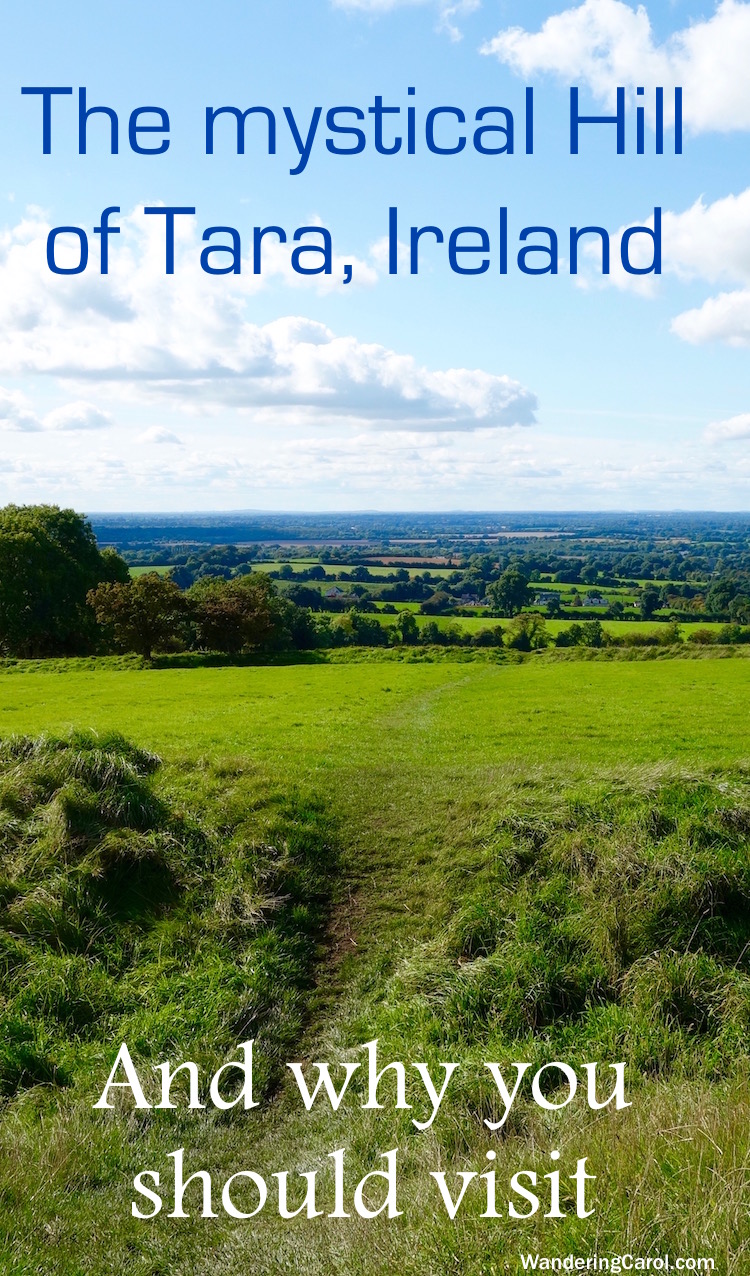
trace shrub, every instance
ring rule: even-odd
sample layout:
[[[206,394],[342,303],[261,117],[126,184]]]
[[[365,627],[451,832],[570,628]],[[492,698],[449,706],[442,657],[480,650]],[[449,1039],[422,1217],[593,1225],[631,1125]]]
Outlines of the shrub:
[[[717,635],[715,631],[702,627],[691,632],[688,637],[688,642],[698,645],[710,645],[717,642]]]

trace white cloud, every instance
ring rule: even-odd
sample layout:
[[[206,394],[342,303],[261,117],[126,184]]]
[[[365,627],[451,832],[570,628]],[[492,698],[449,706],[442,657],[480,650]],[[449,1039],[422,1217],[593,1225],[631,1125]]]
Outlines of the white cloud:
[[[737,195],[730,194],[707,205],[701,195],[687,210],[678,213],[665,209],[662,213],[662,273],[675,275],[683,281],[702,280],[709,282],[750,282],[750,188]],[[626,273],[621,264],[621,239],[626,226],[611,235],[611,274],[601,277],[601,283],[650,294],[658,287],[659,277],[653,274],[637,276]],[[647,235],[637,234],[631,240],[629,255],[634,266],[648,266],[653,260],[653,243]],[[579,268],[589,260],[600,268],[601,248],[599,238],[589,237],[580,242]],[[654,213],[637,223],[653,230]],[[591,284],[593,279],[585,273],[580,282]]]
[[[103,391],[143,403],[166,399],[189,413],[219,410],[274,412],[277,425],[289,419],[325,423],[336,420],[383,429],[468,430],[533,424],[536,401],[533,394],[511,378],[465,367],[433,371],[419,365],[412,356],[334,333],[321,323],[292,315],[261,326],[249,321],[246,308],[257,284],[248,274],[211,278],[198,268],[199,243],[193,225],[179,228],[175,276],[164,276],[163,229],[137,212],[122,221],[122,233],[111,253],[110,275],[56,276],[47,271],[45,252],[47,226],[29,219],[0,238],[0,372],[46,374],[88,388],[96,382]]]
[[[750,347],[750,289],[722,293],[705,301],[702,306],[683,312],[672,321],[671,327],[673,332],[686,342],[695,345],[713,341],[721,341],[733,347]]]
[[[662,217],[662,275],[671,275],[683,282],[704,281],[709,284],[726,283],[744,285],[735,291],[726,291],[708,299],[699,306],[679,314],[672,320],[671,329],[680,338],[692,344],[719,341],[735,346],[750,346],[750,192],[750,188],[737,195],[730,195],[707,204],[701,196],[691,207],[680,213],[664,210]],[[624,227],[611,236],[611,274],[605,277],[596,274],[601,251],[598,241],[582,240],[577,284],[583,288],[613,286],[651,297],[659,290],[660,278],[654,275],[633,276],[624,271],[620,262],[620,243]],[[652,247],[646,236],[635,236],[630,260],[637,265],[651,262]],[[653,229],[653,215],[642,222]]]
[[[702,305],[677,315],[671,323],[672,332],[693,345],[717,340],[733,346],[750,346],[750,188],[736,196],[732,195],[708,205],[701,199],[682,214],[666,214],[664,222],[665,268],[685,279],[703,279],[711,283],[728,282],[746,285],[735,291],[726,291],[707,299]]]
[[[721,0],[712,16],[683,28],[661,44],[656,43],[646,8],[614,0],[587,0],[548,18],[536,33],[518,26],[504,29],[482,47],[483,54],[494,56],[526,80],[544,71],[557,75],[568,84],[586,84],[600,102],[612,105],[615,87],[684,87],[684,124],[693,131],[750,129],[750,4],[739,0]],[[672,95],[665,91],[665,109]]]
[[[706,205],[702,197],[683,213],[665,213],[663,223],[663,232],[666,267],[686,279],[701,278],[713,283],[725,280],[750,282],[750,187],[738,195],[731,195]]]
[[[53,450],[45,438],[25,439],[17,457],[0,456],[0,496],[74,501],[83,508],[174,508],[178,502],[186,508],[255,508],[350,509],[354,506],[389,508],[543,509],[651,507],[673,508],[683,502],[704,508],[743,508],[750,494],[750,448],[726,459],[695,440],[685,439],[676,453],[638,436],[604,438],[596,429],[564,437],[495,430],[482,435],[337,433],[333,436],[312,432],[297,437],[259,432],[251,438],[218,436],[209,443],[199,435],[185,448],[128,448],[116,452],[108,435],[104,449],[91,449],[89,440],[57,439]]]
[[[154,426],[144,431],[137,436],[137,442],[148,444],[182,446],[182,441],[175,433],[164,428]]]
[[[744,413],[722,421],[711,423],[704,434],[709,442],[719,443],[745,439],[750,439],[750,413]]]
[[[38,417],[31,409],[24,395],[16,392],[10,392],[0,387],[0,429],[25,432],[41,430],[42,426]]]
[[[97,430],[111,426],[111,417],[91,403],[80,401],[64,404],[41,417],[31,406],[26,396],[18,392],[12,392],[0,387],[0,429],[25,432]]]
[[[76,401],[53,410],[44,417],[44,427],[51,430],[74,431],[100,430],[106,428],[112,424],[111,416],[87,401]]]
[[[392,12],[397,9],[429,4],[438,8],[438,30],[446,33],[453,41],[461,40],[461,32],[456,23],[457,19],[476,11],[481,7],[481,0],[332,0],[333,6],[351,12],[379,16]]]

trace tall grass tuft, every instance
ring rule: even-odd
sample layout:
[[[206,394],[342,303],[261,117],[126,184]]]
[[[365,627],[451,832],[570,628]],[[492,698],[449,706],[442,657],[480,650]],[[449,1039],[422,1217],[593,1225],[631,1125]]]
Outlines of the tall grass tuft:
[[[604,791],[543,790],[500,808],[482,831],[485,863],[472,882],[456,880],[456,906],[441,934],[408,956],[396,971],[389,986],[388,1003],[412,1022],[421,1021],[425,1042],[455,1054],[529,1059],[541,1063],[560,1058],[628,1059],[632,1081],[654,1076],[701,1080],[724,1079],[747,1065],[750,1054],[750,825],[746,795],[710,779],[661,777],[649,784],[612,782]]]
[[[41,1085],[54,1088],[87,1083],[95,1072],[106,1078],[108,1061],[120,1040],[127,1040],[133,1054],[158,1059],[178,1054],[215,1067],[244,1032],[258,1037],[258,1087],[272,1085],[281,1056],[299,1033],[317,939],[324,920],[332,858],[324,813],[290,795],[272,801],[270,818],[253,804],[222,812],[220,826],[181,807],[159,784],[160,759],[120,737],[78,733],[65,737],[13,737],[0,743],[0,1093],[7,1096]]]

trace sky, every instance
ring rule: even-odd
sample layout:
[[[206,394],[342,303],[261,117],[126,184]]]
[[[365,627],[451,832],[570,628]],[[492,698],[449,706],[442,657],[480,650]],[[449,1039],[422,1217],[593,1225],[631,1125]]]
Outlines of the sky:
[[[210,7],[187,0],[108,6],[31,0],[6,9],[0,57],[0,501],[51,501],[89,511],[448,509],[750,509],[750,4],[743,0],[434,0],[218,0]],[[656,206],[662,210],[662,274],[632,276],[619,267],[622,228],[652,224]],[[626,90],[626,154],[617,156],[613,126],[583,126],[579,155],[569,154],[569,92],[578,86],[582,114],[612,114],[618,86]],[[560,238],[559,273],[530,276],[516,268],[519,234],[528,226],[550,226]],[[303,277],[291,269],[296,229],[322,225],[333,237],[331,274]],[[503,107],[514,115],[514,154],[481,155],[471,144],[478,109]],[[488,271],[464,276],[450,270],[447,241],[461,225],[487,229]],[[77,274],[53,274],[46,262],[50,230],[81,227],[89,245],[88,265]],[[241,243],[241,273],[209,275],[200,266],[204,230],[234,227]],[[168,112],[168,150],[137,155],[128,143],[130,112],[148,105]],[[205,110],[265,106],[276,119],[276,152],[269,155],[267,116],[248,118],[245,153],[238,155],[233,117],[216,119],[214,154],[205,154]],[[359,154],[332,155],[326,113],[334,107],[360,108],[365,143]],[[405,134],[406,108],[416,107],[415,154],[376,152],[371,108],[378,96],[402,112],[385,120],[385,143]],[[659,85],[669,107],[677,85],[683,89],[683,154],[676,155],[669,111],[663,156],[655,155],[653,102]],[[597,237],[587,238],[576,276],[569,269],[569,229],[603,226],[611,238],[612,272],[603,277]],[[427,113],[440,105],[459,108],[468,122],[439,116],[435,136],[446,149],[463,133],[469,144],[455,155],[431,154],[424,139]],[[165,217],[143,213],[144,206],[195,207],[177,221],[174,274],[165,274]],[[98,114],[87,121],[85,154],[79,153],[79,88],[90,106],[107,106],[117,114],[119,153],[111,154],[111,118]],[[51,154],[43,154],[41,98],[21,88],[72,87],[52,101]],[[439,226],[445,242],[421,239],[419,275],[409,273],[410,227]],[[108,206],[118,207],[104,276],[95,229]],[[78,239],[62,233],[55,240],[55,264],[68,269],[81,260]],[[289,120],[306,137],[317,106],[323,110],[303,171]],[[274,225],[287,234],[263,239],[262,274],[253,270],[253,228]],[[635,154],[636,87],[645,89],[645,154]],[[525,88],[534,89],[534,154],[524,154]],[[390,207],[398,208],[398,275],[389,274],[388,236]],[[499,273],[499,208],[508,208],[509,269]],[[645,237],[634,242],[633,262],[649,263]],[[157,146],[166,135],[140,134],[143,146]],[[207,242],[228,244],[227,231]]]

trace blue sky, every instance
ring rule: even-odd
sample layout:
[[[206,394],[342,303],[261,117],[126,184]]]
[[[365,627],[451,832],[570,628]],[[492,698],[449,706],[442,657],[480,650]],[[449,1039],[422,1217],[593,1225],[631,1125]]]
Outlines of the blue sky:
[[[639,10],[624,0],[533,3],[507,0],[225,0],[214,5],[133,2],[120,9],[36,1],[7,13],[0,64],[0,499],[60,501],[88,509],[377,508],[747,508],[750,491],[750,179],[748,172],[750,5],[739,0],[653,0]],[[352,158],[328,155],[322,129],[305,172],[292,178],[293,146],[280,123],[278,153],[268,157],[256,126],[244,157],[232,153],[227,129],[215,156],[203,155],[204,107],[263,105],[308,121],[315,106],[371,106],[376,94],[405,109],[413,85],[419,120],[433,106],[507,106],[521,123],[525,85],[536,89],[536,154],[433,156],[418,142],[417,155],[380,156],[371,148]],[[514,270],[465,279],[450,273],[444,249],[428,250],[420,277],[388,277],[383,248],[389,204],[399,205],[401,225],[484,226],[495,236],[500,205],[508,206],[512,245],[524,224],[552,225],[565,245],[570,225],[601,224],[613,233],[664,208],[664,274],[659,281],[567,274],[530,278]],[[615,88],[684,86],[686,130],[684,155],[647,155],[616,157],[609,130],[590,130],[578,157],[568,155],[568,89],[577,83],[586,109],[605,110]],[[291,276],[286,253],[272,250],[265,276],[210,278],[199,270],[200,234],[209,224],[236,226],[248,252],[253,225],[279,224],[288,230],[319,221],[332,231],[337,268],[324,282]],[[101,279],[94,249],[86,273],[54,278],[44,264],[48,228],[69,223],[92,230],[110,203],[122,208],[109,278]],[[106,121],[91,121],[87,155],[78,155],[76,98],[54,103],[52,155],[41,155],[41,105],[21,85],[86,85],[89,105],[109,105],[120,115],[121,154],[110,156]],[[171,115],[170,150],[158,158],[132,155],[124,138],[130,110],[159,104]],[[175,277],[165,278],[158,230],[140,211],[147,204],[194,204],[198,214],[179,240]],[[338,283],[344,261],[355,267],[351,286]]]

